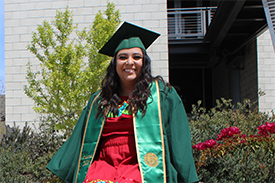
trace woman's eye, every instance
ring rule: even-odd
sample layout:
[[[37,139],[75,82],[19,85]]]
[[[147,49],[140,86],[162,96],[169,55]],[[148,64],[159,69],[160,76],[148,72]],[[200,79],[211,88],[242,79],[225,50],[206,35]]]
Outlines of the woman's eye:
[[[124,60],[128,58],[125,56],[119,56],[119,59]]]
[[[134,56],[133,58],[136,60],[138,60],[142,58],[142,56]]]

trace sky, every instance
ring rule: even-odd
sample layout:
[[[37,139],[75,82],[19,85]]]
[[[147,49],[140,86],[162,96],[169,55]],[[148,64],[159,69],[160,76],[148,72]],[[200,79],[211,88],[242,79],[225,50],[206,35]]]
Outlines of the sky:
[[[0,80],[5,81],[5,37],[4,30],[5,32],[4,23],[4,0],[0,0]]]

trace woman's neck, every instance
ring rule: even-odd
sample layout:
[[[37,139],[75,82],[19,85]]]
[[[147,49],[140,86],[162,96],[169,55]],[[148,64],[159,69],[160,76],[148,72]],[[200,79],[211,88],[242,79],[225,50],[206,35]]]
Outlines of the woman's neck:
[[[130,95],[133,91],[135,87],[135,85],[127,84],[124,83],[123,85],[121,82],[119,94],[121,96],[130,96]]]

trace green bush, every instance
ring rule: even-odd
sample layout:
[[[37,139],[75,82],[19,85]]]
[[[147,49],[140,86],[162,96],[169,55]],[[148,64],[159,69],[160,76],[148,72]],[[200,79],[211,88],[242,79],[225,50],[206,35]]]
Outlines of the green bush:
[[[3,149],[5,148],[0,148],[0,167],[1,165],[0,172],[0,182],[26,182],[30,181],[30,177],[27,176],[24,172],[24,162],[28,162],[28,158],[27,153],[15,152],[13,152],[11,148]]]
[[[58,135],[54,132],[44,131],[40,131],[39,133],[35,133],[29,126],[25,125],[22,131],[17,127],[12,127],[6,126],[6,134],[2,138],[0,142],[0,182],[63,182],[45,168],[46,166],[55,153],[61,146],[63,144],[64,140],[62,136]]]
[[[200,101],[198,102],[198,106],[193,106],[193,116],[190,121],[191,132],[193,144],[193,148],[194,157],[197,168],[199,179],[204,182],[275,182],[275,177],[274,170],[275,166],[274,157],[275,143],[274,139],[275,135],[275,131],[274,114],[271,116],[265,113],[259,112],[255,104],[251,104],[250,100],[245,100],[242,104],[238,102],[237,106],[233,106],[230,100],[221,99],[221,101],[217,101],[217,106],[208,111],[204,108],[200,106]]]

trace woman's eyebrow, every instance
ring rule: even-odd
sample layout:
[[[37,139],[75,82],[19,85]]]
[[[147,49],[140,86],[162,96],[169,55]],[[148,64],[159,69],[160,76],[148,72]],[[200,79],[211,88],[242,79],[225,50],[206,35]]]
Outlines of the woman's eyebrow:
[[[133,53],[133,55],[142,55],[144,54],[140,53],[136,52],[138,53]]]
[[[118,56],[123,55],[129,55],[126,53],[122,53],[118,54]]]
[[[142,56],[144,54],[137,52],[132,54],[133,55],[141,55]],[[128,53],[119,53],[118,56],[123,55],[131,55]]]

